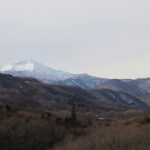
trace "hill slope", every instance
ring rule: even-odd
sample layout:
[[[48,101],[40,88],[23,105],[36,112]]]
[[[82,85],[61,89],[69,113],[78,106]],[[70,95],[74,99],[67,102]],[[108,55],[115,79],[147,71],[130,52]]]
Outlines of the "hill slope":
[[[128,82],[128,83],[121,81],[123,80],[115,79],[111,79],[113,80],[109,80],[98,86],[96,87],[99,89],[109,89],[115,91],[123,92],[131,94],[138,95],[144,94],[144,90],[139,87],[136,85]]]
[[[39,79],[41,81],[47,81],[47,82],[60,80],[64,80],[74,76],[73,74],[66,72],[54,69],[42,64],[43,63],[41,63],[31,60],[27,61],[23,61],[9,65],[1,67],[1,73],[8,74],[15,76],[22,77],[31,77]]]
[[[75,86],[58,85],[46,84],[40,82],[35,79],[29,78],[24,78],[12,77],[14,76],[0,74],[0,105],[5,105],[7,104],[12,105],[19,108],[22,107],[27,107],[42,108],[44,109],[49,107],[53,105],[61,105],[61,107],[65,107],[69,104],[72,103],[76,103],[77,105],[85,107],[92,110],[101,109],[105,107],[105,110],[109,108],[109,109],[113,109],[113,105],[114,106],[118,105],[118,108],[123,108],[126,104],[126,107],[134,106],[139,108],[140,107],[142,108],[146,105],[143,103],[138,99],[128,94],[124,93],[120,93],[111,91],[107,91],[107,95],[112,95],[112,93],[116,93],[114,95],[115,97],[112,102],[112,97],[106,95],[102,102],[99,97],[89,90],[89,91],[84,90],[79,87]],[[110,106],[106,105],[109,103]],[[123,107],[120,105],[124,105]]]
[[[98,99],[96,100],[103,101],[108,101],[122,104],[131,105],[131,106],[134,105],[132,106],[144,107],[146,106],[144,102],[141,101],[141,100],[134,96],[133,95],[122,92],[118,92],[106,89],[91,89],[93,90],[89,90],[89,93],[95,97]]]
[[[77,75],[71,78],[64,80],[60,82],[61,84],[70,85],[75,85],[80,87],[84,89],[89,89],[94,88],[99,85],[107,81],[109,79],[94,77],[95,76],[91,76],[87,74],[80,74],[82,75]]]

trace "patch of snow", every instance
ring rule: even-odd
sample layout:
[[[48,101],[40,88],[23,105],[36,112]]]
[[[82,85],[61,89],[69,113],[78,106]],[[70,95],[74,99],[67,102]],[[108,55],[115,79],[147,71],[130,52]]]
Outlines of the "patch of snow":
[[[2,73],[3,72],[12,70],[13,66],[14,65],[7,65],[1,68]]]
[[[73,77],[74,75],[70,73],[54,69],[44,65],[41,63],[31,60],[26,60],[28,61],[23,61],[9,65],[5,66],[0,69],[0,72],[3,73],[9,74],[14,76],[25,77],[31,77],[35,78],[39,80],[55,81],[64,80]]]
[[[15,67],[14,68],[15,71],[33,71],[34,69],[34,64],[32,63],[27,63],[25,64],[21,64]]]

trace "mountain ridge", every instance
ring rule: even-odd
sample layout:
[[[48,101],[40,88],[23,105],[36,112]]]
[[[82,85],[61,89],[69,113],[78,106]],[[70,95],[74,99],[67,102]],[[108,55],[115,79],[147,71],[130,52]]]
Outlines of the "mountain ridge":
[[[80,87],[84,89],[87,88],[93,88],[100,84],[101,83],[108,79],[106,79],[92,76],[84,73],[85,74],[74,74],[67,72],[54,69],[36,61],[32,60],[26,60],[28,61],[23,61],[9,65],[4,66],[0,68],[0,72],[4,74],[8,74],[19,77],[32,77],[37,79],[42,82],[47,83],[60,84],[71,85],[75,85]]]
[[[140,96],[150,92],[150,78],[127,79],[111,79],[96,77],[85,73],[81,74],[75,74],[55,69],[33,60],[24,60],[26,61],[21,61],[17,63],[12,63],[14,64],[4,66],[0,68],[0,73],[14,75],[12,76],[19,77],[25,77],[34,78],[40,81],[41,82],[51,84],[59,84],[73,86],[77,86],[83,89],[109,89],[114,91],[123,92],[131,94]]]
[[[138,108],[142,109],[147,107],[147,105],[139,99],[134,96],[131,95],[126,93],[122,93],[114,91],[109,90],[96,90],[96,92],[98,91],[98,98],[95,94],[95,90],[85,90],[77,86],[58,85],[54,84],[47,84],[43,83],[31,78],[26,78],[14,77],[10,75],[8,75],[0,74],[0,105],[6,105],[6,104],[20,108],[23,107],[32,107],[30,106],[37,108],[48,108],[52,103],[57,105],[57,103],[61,107],[66,106],[70,103],[74,102],[75,103],[82,107],[93,108],[93,109],[98,106],[101,107],[101,105],[105,106],[105,110],[107,107],[107,105],[110,105],[112,109],[116,104],[120,107],[131,107]]]
[[[0,72],[5,74],[9,74],[20,77],[31,77],[36,78],[40,80],[54,80],[52,81],[59,80],[64,80],[68,78],[73,77],[74,75],[68,72],[57,70],[43,64],[33,60],[27,60],[23,61],[15,63],[1,67]]]

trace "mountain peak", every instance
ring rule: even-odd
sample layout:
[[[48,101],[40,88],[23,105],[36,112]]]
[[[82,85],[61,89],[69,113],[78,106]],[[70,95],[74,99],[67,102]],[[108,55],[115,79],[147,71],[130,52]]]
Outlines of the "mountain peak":
[[[2,67],[1,70],[2,72],[13,71],[19,71],[17,72],[21,71],[19,72],[26,71],[31,71],[29,72],[34,71],[35,68],[40,66],[41,68],[41,66],[44,67],[44,65],[43,64],[33,60],[25,60],[23,61],[22,61],[15,63],[7,65]]]
[[[4,66],[1,69],[0,67],[0,72],[4,74],[8,74],[19,77],[30,77],[35,78],[40,81],[45,83],[49,83],[71,85],[75,85],[80,87],[84,89],[87,88],[93,88],[100,84],[101,83],[103,83],[106,79],[95,77],[85,73],[83,74],[74,74],[51,68],[37,61],[33,60],[26,60]]]
[[[14,76],[25,77],[33,77],[39,79],[43,81],[43,80],[47,81],[46,80],[50,81],[55,80],[64,80],[69,78],[73,76],[73,74],[66,72],[54,69],[51,68],[41,63],[34,60],[26,60],[22,61],[8,65],[1,67],[0,72],[2,73],[6,73]]]

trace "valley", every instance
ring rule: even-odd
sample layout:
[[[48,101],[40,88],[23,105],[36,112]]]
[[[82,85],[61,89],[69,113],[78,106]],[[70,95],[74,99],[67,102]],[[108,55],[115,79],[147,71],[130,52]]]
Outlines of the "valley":
[[[113,150],[111,149],[120,150],[141,150],[141,148],[148,150],[149,148],[149,134],[148,134],[150,122],[150,113],[149,109],[150,101],[150,78],[140,79],[111,79],[96,77],[86,74],[74,74],[53,69],[35,61],[27,61],[18,63],[1,68],[0,79],[0,149],[5,150],[68,150],[90,150],[94,149]],[[130,131],[130,136],[126,133]]]

